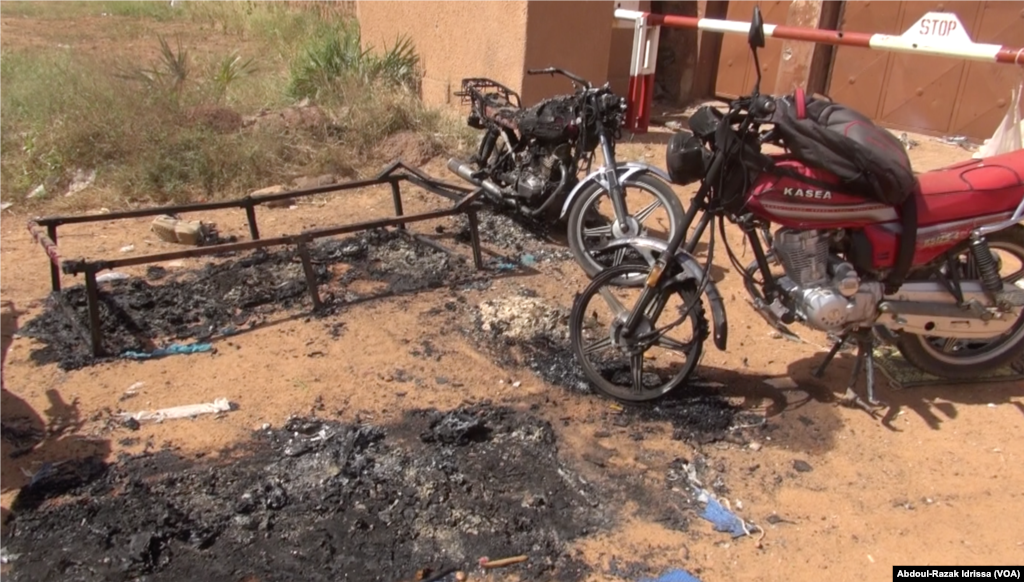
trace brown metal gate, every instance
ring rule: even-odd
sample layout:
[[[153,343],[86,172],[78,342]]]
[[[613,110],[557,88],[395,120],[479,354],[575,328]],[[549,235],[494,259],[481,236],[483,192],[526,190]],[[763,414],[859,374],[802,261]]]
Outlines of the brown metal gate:
[[[828,88],[829,97],[865,113],[884,126],[935,135],[965,135],[978,139],[989,137],[1005,113],[1011,87],[1020,80],[1020,72],[1016,67],[939,57],[882,52],[865,48],[837,47]],[[899,35],[927,12],[953,12],[958,16],[974,42],[1018,46],[1024,44],[1024,2],[889,2],[847,1],[839,24],[842,30]]]
[[[715,89],[715,93],[720,97],[729,99],[749,93],[756,78],[751,52],[744,35],[736,34],[725,34],[722,40]],[[753,14],[754,6],[760,6],[764,21],[771,24],[786,23],[791,2],[787,0],[766,2],[752,1],[729,1],[726,19],[749,22]],[[768,92],[773,90],[784,40],[767,38],[765,48],[758,51],[762,73],[763,83],[762,90]]]
[[[1024,70],[1012,66],[971,61],[967,63],[966,69],[956,101],[958,106],[954,110],[952,122],[947,130],[949,134],[985,138],[990,137],[1006,113],[1012,87],[1019,83]],[[974,41],[1009,46],[1024,46],[1024,2],[1002,2],[984,2],[971,34]]]

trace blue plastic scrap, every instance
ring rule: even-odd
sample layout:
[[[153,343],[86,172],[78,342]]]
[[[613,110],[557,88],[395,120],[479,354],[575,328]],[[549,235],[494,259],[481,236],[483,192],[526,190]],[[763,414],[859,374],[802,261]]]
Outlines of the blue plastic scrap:
[[[639,582],[700,582],[700,580],[684,570],[678,569],[674,569],[662,574],[659,578],[653,579],[644,579]]]
[[[504,271],[509,271],[517,269],[517,265],[513,263],[497,263],[495,266],[496,269]]]
[[[54,465],[50,462],[45,462],[42,466],[31,478],[28,487],[32,487],[37,483],[48,476],[52,471]]]
[[[707,503],[701,517],[714,524],[714,531],[731,533],[734,538],[746,535],[749,530],[744,529],[744,522],[738,517],[723,506],[715,499],[709,496]]]
[[[211,343],[197,343],[188,345],[178,344],[173,344],[163,348],[159,348],[150,353],[129,351],[122,354],[122,357],[130,359],[151,359],[170,355],[185,354],[189,354],[212,351],[213,347]]]

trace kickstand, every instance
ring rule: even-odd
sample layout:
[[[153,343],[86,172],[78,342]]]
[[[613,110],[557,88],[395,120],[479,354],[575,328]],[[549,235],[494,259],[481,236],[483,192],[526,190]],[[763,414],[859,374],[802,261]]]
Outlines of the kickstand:
[[[886,407],[885,403],[875,400],[874,395],[874,339],[870,330],[859,330],[855,333],[858,352],[850,382],[845,394],[839,401],[840,404],[859,407],[869,413],[872,417],[876,417],[877,409]],[[863,367],[866,372],[866,382],[867,400],[862,399],[853,389],[857,383]],[[845,341],[845,335],[843,339],[832,350],[837,351]]]
[[[847,342],[850,336],[849,331],[841,335],[830,350],[823,361],[819,366],[812,374],[813,377],[818,378],[822,378],[826,369],[838,353]]]

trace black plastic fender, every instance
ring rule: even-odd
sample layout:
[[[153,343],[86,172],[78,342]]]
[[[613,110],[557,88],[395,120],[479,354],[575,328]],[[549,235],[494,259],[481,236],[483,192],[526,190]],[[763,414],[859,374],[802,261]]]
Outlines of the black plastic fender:
[[[680,280],[692,279],[699,287],[704,279],[708,278],[703,295],[705,296],[711,308],[714,345],[721,351],[726,351],[728,329],[727,318],[723,299],[713,280],[705,272],[694,256],[681,249],[676,252],[674,259],[684,272],[676,277]],[[640,250],[652,251],[663,255],[667,248],[667,242],[657,239],[645,237],[627,237],[610,241],[599,250],[603,251],[612,250],[626,246],[631,246]],[[649,257],[651,253],[642,253]]]

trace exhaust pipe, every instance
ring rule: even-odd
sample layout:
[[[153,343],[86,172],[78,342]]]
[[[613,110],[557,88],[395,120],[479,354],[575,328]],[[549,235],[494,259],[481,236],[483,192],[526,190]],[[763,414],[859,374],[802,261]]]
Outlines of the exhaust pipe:
[[[462,162],[455,158],[451,158],[447,165],[448,169],[466,181],[483,188],[489,193],[495,196],[500,201],[504,199],[504,195],[501,188],[491,180],[487,179],[481,180],[473,177],[474,172],[470,165]]]

